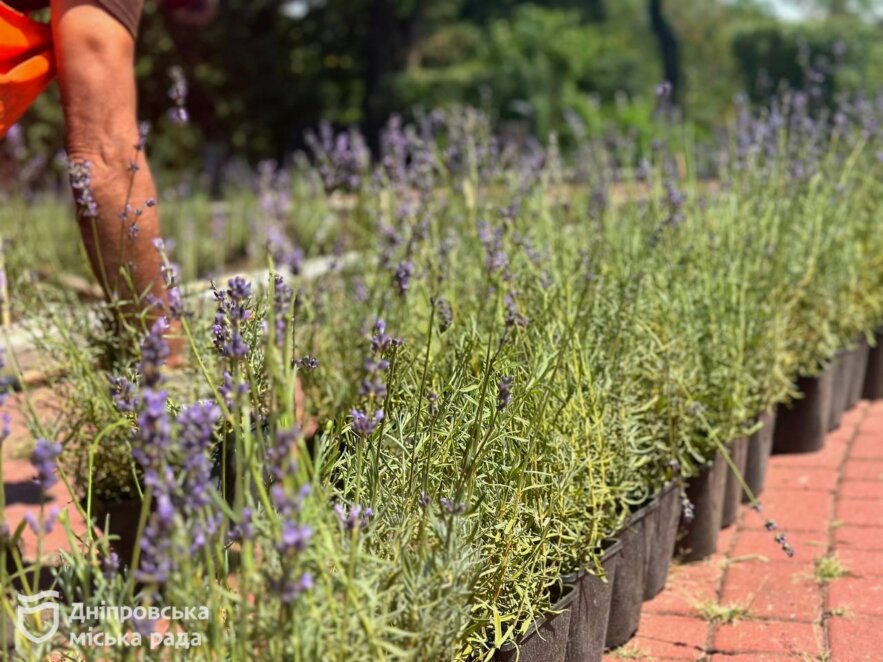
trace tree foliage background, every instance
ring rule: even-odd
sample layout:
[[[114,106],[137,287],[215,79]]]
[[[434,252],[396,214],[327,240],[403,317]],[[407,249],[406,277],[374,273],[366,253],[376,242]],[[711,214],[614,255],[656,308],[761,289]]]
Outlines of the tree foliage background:
[[[138,47],[137,69],[142,117],[155,125],[152,148],[160,170],[173,171],[220,163],[234,153],[250,159],[282,158],[303,144],[304,131],[324,120],[338,126],[360,124],[372,142],[391,113],[409,114],[449,104],[481,105],[503,124],[544,137],[553,131],[567,135],[569,117],[580,117],[590,132],[601,132],[601,118],[641,132],[650,132],[655,87],[661,80],[677,78],[676,100],[685,119],[701,134],[727,121],[734,96],[744,90],[758,104],[784,86],[805,87],[821,69],[826,77],[824,95],[828,100],[843,90],[873,90],[883,85],[883,43],[874,0],[813,0],[815,12],[810,20],[788,24],[776,19],[763,0],[281,0],[222,0],[215,23],[199,30],[172,23],[148,0]],[[63,133],[56,92],[44,97],[24,122],[30,146],[47,155],[63,148]],[[181,66],[189,81],[190,126],[183,130],[168,123],[170,67]]]

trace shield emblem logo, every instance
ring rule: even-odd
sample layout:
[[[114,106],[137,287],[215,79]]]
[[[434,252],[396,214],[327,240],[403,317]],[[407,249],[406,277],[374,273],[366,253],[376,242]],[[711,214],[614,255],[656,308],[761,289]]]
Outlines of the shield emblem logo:
[[[17,607],[16,618],[16,627],[26,639],[36,644],[42,644],[49,640],[57,633],[59,626],[59,607],[55,600],[59,599],[60,593],[54,591],[45,591],[32,595],[17,594],[17,598],[20,603]],[[44,632],[35,634],[30,628],[30,624],[25,622],[25,616],[36,614],[47,610],[47,615],[43,619]],[[46,620],[50,621],[47,626]]]

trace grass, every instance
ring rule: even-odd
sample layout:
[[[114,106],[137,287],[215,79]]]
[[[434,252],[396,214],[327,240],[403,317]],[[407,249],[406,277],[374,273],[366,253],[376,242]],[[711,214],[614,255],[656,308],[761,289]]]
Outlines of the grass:
[[[613,651],[612,655],[618,659],[631,660],[639,660],[648,659],[651,657],[649,653],[635,644],[629,644]]]
[[[733,603],[723,604],[710,600],[700,603],[696,608],[696,610],[702,618],[709,622],[721,624],[734,624],[749,617],[749,606],[745,604],[735,602]]]
[[[850,576],[849,570],[845,568],[837,557],[832,555],[830,556],[819,557],[815,559],[815,565],[814,576],[817,582],[821,584],[825,584],[845,576]]]

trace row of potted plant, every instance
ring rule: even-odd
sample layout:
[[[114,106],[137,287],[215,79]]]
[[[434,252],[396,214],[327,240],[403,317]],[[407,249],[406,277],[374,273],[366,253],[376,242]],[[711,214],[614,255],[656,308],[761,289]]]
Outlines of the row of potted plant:
[[[317,169],[266,179],[258,193],[267,226],[290,221],[300,205],[326,209],[342,191],[353,199],[339,251],[376,244],[313,281],[298,273],[303,248],[283,232],[267,233],[269,279],[218,283],[213,301],[185,297],[164,313],[179,322],[190,353],[183,369],[167,370],[163,327],[148,323],[122,343],[112,304],[93,323],[71,294],[18,273],[19,305],[43,314],[34,341],[67,371],[56,387],[69,410],[64,418],[31,420],[36,438],[61,441],[60,474],[82,498],[82,513],[110,532],[120,519],[139,539],[129,556],[96,531],[72,542],[70,555],[52,573],[69,612],[73,595],[116,605],[207,605],[209,620],[183,623],[86,622],[76,626],[132,634],[168,626],[205,635],[205,646],[187,653],[193,659],[253,655],[275,659],[562,659],[592,659],[636,630],[642,601],[662,588],[675,544],[687,560],[712,551],[724,512],[732,519],[741,494],[756,506],[770,444],[793,442],[788,420],[811,420],[791,412],[825,410],[824,430],[833,404],[818,408],[808,384],[862,333],[867,341],[883,318],[883,238],[876,228],[880,211],[879,106],[846,99],[833,116],[806,95],[791,95],[763,112],[741,107],[731,134],[706,145],[669,123],[666,143],[640,146],[626,138],[582,139],[573,146],[508,145],[495,137],[490,120],[475,111],[432,115],[413,125],[390,124],[377,165],[357,157],[350,132],[321,148]],[[13,545],[1,550],[17,569],[3,578],[27,591],[36,587]],[[41,647],[19,642],[32,655],[63,645],[89,660],[108,656],[58,639]],[[136,502],[139,516],[96,517],[101,505],[127,500]],[[56,447],[38,442],[34,457],[41,466],[56,463]],[[799,554],[778,531],[769,544]],[[300,196],[306,178],[327,192]],[[48,505],[37,531],[53,519]]]

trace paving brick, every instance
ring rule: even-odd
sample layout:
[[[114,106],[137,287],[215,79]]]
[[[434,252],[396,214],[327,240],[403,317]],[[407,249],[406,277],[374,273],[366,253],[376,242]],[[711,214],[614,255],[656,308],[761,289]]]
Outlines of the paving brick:
[[[695,660],[704,654],[708,628],[708,624],[702,619],[673,615],[647,614],[642,620],[639,632],[633,639],[631,644],[644,651],[653,659],[684,659]]]
[[[868,408],[866,403],[860,402],[854,407],[843,414],[841,421],[840,429],[853,427],[862,423],[868,417]]]
[[[710,659],[711,662],[784,662],[787,660],[794,660],[795,656],[778,654],[750,653],[748,654],[733,654],[713,655]]]
[[[1,411],[10,415],[10,434],[3,444],[4,458],[19,456],[23,448],[33,442],[33,437],[27,429],[26,400],[24,393],[16,393],[9,396]],[[50,389],[42,387],[30,391],[29,395],[32,406],[39,416],[46,421],[51,421],[60,416],[62,410],[60,401]]]
[[[877,481],[883,481],[883,461],[877,460],[852,459],[846,463],[843,472],[843,477],[847,479]]]
[[[869,618],[833,618],[828,622],[831,651],[831,659],[837,661],[861,662],[866,661],[879,662],[883,656],[883,619]]]
[[[868,576],[864,577],[845,577],[832,581],[828,586],[828,602],[827,607],[829,611],[845,609],[848,614],[883,617],[883,577],[875,576]]]
[[[740,604],[746,606],[753,617],[794,621],[811,622],[821,617],[821,593],[817,584],[809,572],[786,561],[764,562],[755,560],[731,565],[726,571],[721,604]]]
[[[774,539],[775,533],[764,530],[744,530],[739,533],[735,546],[731,550],[731,558],[738,560],[747,560],[753,557],[773,562],[780,561],[786,562],[792,565],[811,568],[814,558],[823,554],[828,549],[827,532],[785,532],[789,542],[795,550],[796,554],[794,558],[788,559]]]
[[[754,530],[763,529],[767,517],[778,523],[779,529],[789,532],[803,531],[824,533],[829,527],[829,519],[834,495],[825,492],[785,490],[768,487],[762,498],[763,513],[747,512],[742,524],[744,528]]]
[[[846,548],[842,548],[837,550],[836,555],[845,569],[853,575],[858,577],[875,576],[883,576],[883,554],[878,550],[861,550]]]
[[[845,440],[829,439],[822,450],[814,453],[773,456],[770,461],[770,467],[779,466],[797,468],[823,468],[830,469],[839,467],[846,455],[848,445]]]
[[[8,526],[14,531],[28,512],[39,520],[41,507],[48,516],[50,509],[59,508],[59,514],[65,513],[75,534],[80,535],[86,533],[86,526],[63,482],[59,481],[49,489],[48,500],[43,500],[38,486],[34,481],[36,473],[29,462],[7,458],[3,462],[4,491],[7,505],[4,514]],[[43,537],[41,552],[44,557],[56,555],[61,550],[71,550],[67,534],[62,525],[58,522],[50,532]],[[29,561],[37,560],[37,535],[27,526],[22,536],[22,552],[25,559]]]
[[[883,509],[883,481],[871,481],[847,479],[842,482],[838,491],[840,498],[878,499]]]
[[[866,432],[860,432],[856,437],[849,452],[850,459],[870,459],[883,460],[883,432],[870,433]]]
[[[715,650],[723,652],[746,653],[777,653],[794,655],[803,654],[814,656],[821,651],[822,633],[818,626],[806,623],[760,620],[745,620],[732,625],[720,625],[715,632],[713,642]]]
[[[876,412],[870,412],[864,420],[859,424],[858,429],[860,433],[867,434],[883,434],[883,416]]]
[[[836,469],[795,467],[777,465],[769,467],[767,475],[767,485],[773,486],[777,490],[781,489],[833,491],[836,487],[838,478],[838,473]]]
[[[738,517],[736,523],[720,531],[718,541],[716,552],[710,557],[710,561],[719,563],[727,557],[735,538],[741,517]],[[744,513],[740,512],[740,516],[744,516]],[[739,511],[745,510],[742,506]]]
[[[838,550],[846,548],[851,548],[867,550],[879,550],[883,551],[883,527],[864,527],[845,525],[834,529],[834,541]]]
[[[838,522],[863,526],[883,526],[883,508],[878,500],[856,499],[840,499],[837,504],[835,517]]]
[[[704,602],[716,600],[716,591],[719,580],[722,574],[722,568],[718,562],[705,561],[697,563],[672,565],[665,590],[652,600],[644,603],[643,610],[647,612],[692,615],[696,614],[696,606]]]

